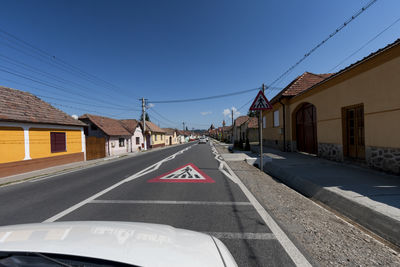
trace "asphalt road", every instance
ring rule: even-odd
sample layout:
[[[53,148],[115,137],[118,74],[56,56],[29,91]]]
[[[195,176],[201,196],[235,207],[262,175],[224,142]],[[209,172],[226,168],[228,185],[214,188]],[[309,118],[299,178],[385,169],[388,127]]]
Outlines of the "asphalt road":
[[[2,187],[0,189],[0,225],[49,221],[103,220],[112,221],[129,221],[168,224],[175,227],[211,233],[221,239],[232,253],[239,266],[293,266],[296,255],[291,255],[292,250],[282,238],[278,238],[279,231],[272,231],[270,226],[257,210],[238,184],[220,170],[220,162],[216,160],[209,143],[205,144],[191,143],[150,153],[144,153],[138,156],[49,178]],[[189,172],[198,174],[206,180],[196,179],[167,180],[163,175],[190,163],[194,166]],[[183,178],[184,169],[174,173]],[[136,173],[144,171],[141,176]],[[179,182],[191,180],[196,182]],[[159,182],[148,182],[155,179]]]

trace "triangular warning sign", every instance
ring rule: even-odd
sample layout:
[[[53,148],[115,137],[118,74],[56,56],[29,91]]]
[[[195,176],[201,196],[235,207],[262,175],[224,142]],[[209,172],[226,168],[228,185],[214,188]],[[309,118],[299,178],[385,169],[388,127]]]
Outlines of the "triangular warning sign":
[[[212,183],[216,182],[213,179],[203,172],[193,164],[189,162],[189,164],[183,166],[152,179],[151,179],[146,182],[153,183],[159,182],[172,183]]]
[[[267,99],[262,91],[260,90],[258,94],[250,107],[250,110],[265,110],[272,109],[272,106]]]

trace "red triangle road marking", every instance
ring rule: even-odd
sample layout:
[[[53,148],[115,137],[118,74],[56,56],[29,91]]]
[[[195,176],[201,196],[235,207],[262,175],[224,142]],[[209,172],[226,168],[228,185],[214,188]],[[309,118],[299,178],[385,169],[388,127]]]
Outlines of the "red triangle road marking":
[[[163,183],[215,183],[215,181],[210,177],[193,164],[191,163],[185,165],[152,179],[151,179],[146,182],[153,183],[158,183],[156,182]]]

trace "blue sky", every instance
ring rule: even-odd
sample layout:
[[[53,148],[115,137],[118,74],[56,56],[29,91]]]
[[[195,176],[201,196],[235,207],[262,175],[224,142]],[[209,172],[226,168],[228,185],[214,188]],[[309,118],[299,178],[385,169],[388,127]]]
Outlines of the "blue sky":
[[[225,94],[260,87],[263,82],[268,85],[363,6],[371,0],[355,1],[342,0],[332,1],[325,0],[249,1],[195,0],[141,1],[3,1],[0,11],[0,29],[38,48],[42,53],[0,31],[0,85],[31,92],[71,115],[89,113],[120,118],[139,118],[141,105],[138,99],[144,97],[152,101],[194,98]],[[400,0],[378,0],[376,3],[314,53],[275,86],[283,88],[293,79],[305,71],[316,73],[325,73],[339,70],[400,37],[400,22],[395,24],[372,42],[332,71],[335,66],[399,18]],[[230,126],[230,116],[223,113],[226,109],[243,107],[234,116],[247,113],[250,103],[246,105],[258,92],[254,91],[244,94],[205,101],[166,104],[156,103],[149,111],[151,120],[163,127],[182,127],[182,121],[190,128],[207,128],[212,123],[219,127],[224,118]],[[267,97],[271,99],[277,90],[267,90]]]

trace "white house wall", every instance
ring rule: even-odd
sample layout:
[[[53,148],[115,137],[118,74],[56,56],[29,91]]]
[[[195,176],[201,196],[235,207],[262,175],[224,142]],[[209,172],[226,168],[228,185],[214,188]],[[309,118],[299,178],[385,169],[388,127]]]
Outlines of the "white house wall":
[[[143,150],[142,145],[144,143],[144,139],[141,128],[139,127],[137,127],[134,133],[134,134],[131,139],[132,148],[132,152],[137,152],[141,150],[142,148]],[[136,142],[136,138],[139,137],[139,143],[137,146]]]

